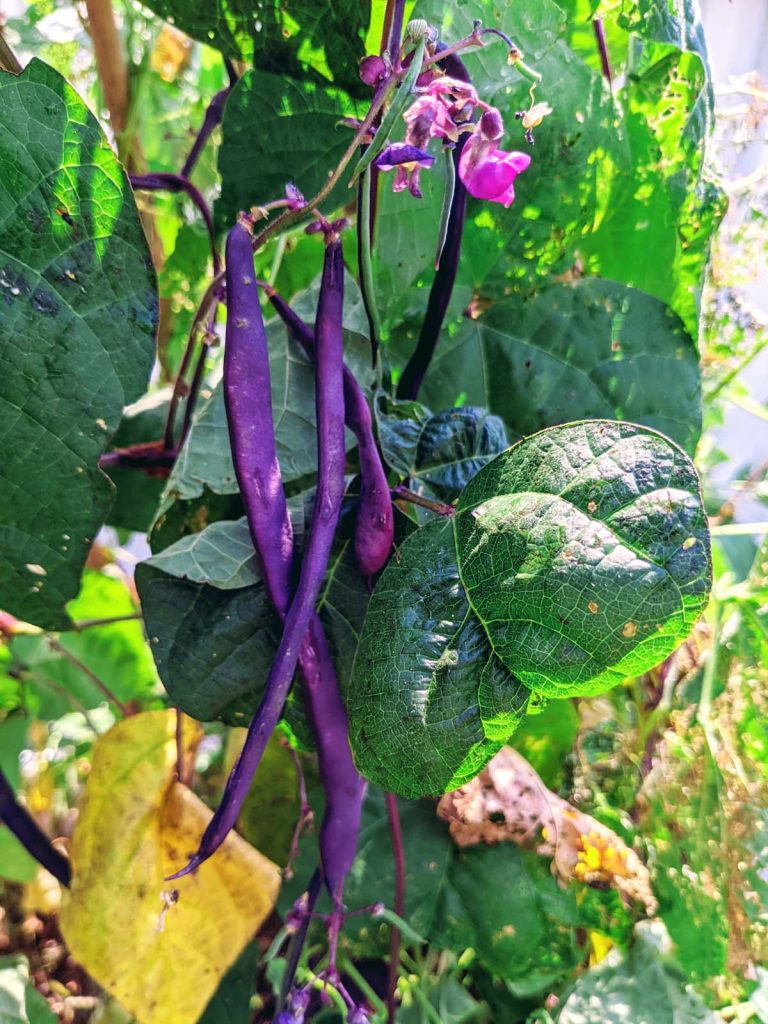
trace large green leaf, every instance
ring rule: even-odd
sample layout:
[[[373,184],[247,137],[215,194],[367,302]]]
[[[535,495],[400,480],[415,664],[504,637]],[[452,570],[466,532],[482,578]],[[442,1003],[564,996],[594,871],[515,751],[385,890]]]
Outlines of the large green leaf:
[[[413,796],[449,792],[475,776],[516,728],[526,709],[527,691],[496,658],[477,619],[473,615],[458,575],[451,523],[446,520],[429,523],[404,543],[379,580],[370,602],[347,695],[350,741],[357,766],[363,776],[401,795]]]
[[[708,1009],[698,995],[687,986],[685,976],[671,960],[663,947],[669,945],[668,938],[663,935],[663,926],[646,922],[637,928],[639,938],[625,959],[614,953],[607,961],[581,975],[563,1006],[558,1020],[559,1024],[587,1024],[598,1020],[603,1024],[694,1024],[718,1024],[723,1018]]]
[[[245,520],[215,523],[193,537],[184,538],[137,568],[136,576],[147,631],[159,673],[171,699],[188,714],[203,721],[217,719],[233,725],[247,724],[256,707],[282,632],[253,558],[253,547]],[[355,565],[350,542],[343,527],[332,557],[318,604],[342,687],[348,679],[367,602],[367,588]],[[290,503],[297,549],[300,553],[308,522],[309,499],[302,495]]]
[[[152,364],[157,307],[154,276],[128,180],[94,117],[64,79],[44,63],[34,59],[19,77],[0,72],[0,338],[0,438],[4,452],[0,498],[0,605],[18,616],[52,629],[68,625],[63,605],[77,593],[80,572],[95,533],[109,509],[114,491],[97,462],[118,426],[124,407],[143,393]]]
[[[222,125],[222,142],[219,152],[219,169],[221,177],[221,197],[216,205],[216,218],[224,228],[233,223],[239,211],[283,197],[286,183],[293,182],[308,200],[320,190],[352,139],[351,129],[338,125],[342,118],[355,112],[348,96],[336,89],[319,87],[314,83],[297,81],[274,74],[252,70],[242,77],[228,100]],[[336,193],[343,199],[347,198],[341,190]]]
[[[586,279],[572,285],[554,284],[529,300],[510,299],[496,303],[478,320],[465,319],[455,331],[445,332],[422,389],[423,399],[434,407],[453,403],[460,392],[467,403],[481,405],[503,418],[512,433],[522,437],[554,424],[589,418],[615,418],[643,424],[666,434],[692,454],[701,430],[700,374],[695,344],[679,318],[666,305],[650,295],[608,280]]]
[[[593,695],[649,669],[669,655],[686,637],[706,604],[711,580],[709,536],[695,469],[685,454],[665,437],[630,424],[591,421],[548,429],[517,444],[482,470],[462,493],[454,519],[460,574],[474,612],[483,621],[496,655],[532,689],[554,696]]]
[[[357,61],[363,54],[363,41],[370,16],[371,0],[337,0],[332,6],[315,4],[308,0],[214,0],[143,0],[146,6],[173,23],[192,37],[217,48],[233,59],[253,59],[256,67],[282,74],[304,77],[314,72],[315,81],[329,75],[346,87],[363,91],[357,72]]]

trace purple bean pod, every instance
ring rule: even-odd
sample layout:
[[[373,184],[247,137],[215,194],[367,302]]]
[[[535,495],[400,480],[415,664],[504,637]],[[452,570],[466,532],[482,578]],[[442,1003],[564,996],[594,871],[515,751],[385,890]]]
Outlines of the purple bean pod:
[[[297,666],[303,639],[316,614],[315,607],[324,578],[339,517],[344,490],[345,449],[344,438],[343,365],[343,263],[340,240],[334,235],[327,245],[315,332],[316,364],[316,398],[318,441],[318,480],[311,527],[295,595],[286,614],[283,634],[266,682],[263,698],[249,728],[245,743],[227,782],[222,800],[205,831],[198,850],[185,867],[170,878],[178,878],[192,871],[216,851],[235,824],[268,740],[279,720]],[[236,294],[241,284],[236,275],[244,273],[242,264],[238,267],[233,249],[234,264],[227,267],[228,278],[237,281]],[[227,345],[239,335],[229,330],[238,318],[229,312],[227,330]],[[261,396],[261,405],[270,402],[268,393]],[[248,268],[253,268],[250,250]]]
[[[52,845],[49,839],[29,813],[16,799],[13,789],[4,773],[0,769],[0,819],[15,836],[31,856],[48,871],[65,887],[69,887],[71,880],[71,870],[69,861],[57,850]]]
[[[238,223],[229,232],[226,247],[227,319],[223,382],[232,456],[253,542],[273,602],[282,615],[287,611],[290,601],[290,576],[293,553],[293,535],[282,482],[275,441],[268,348],[255,277],[251,233],[243,223]]]
[[[133,189],[137,190],[158,191],[168,191],[172,193],[185,192],[195,205],[203,218],[207,230],[211,251],[214,276],[220,273],[220,260],[216,243],[212,214],[206,201],[200,192],[187,178],[184,174],[180,175],[163,172],[155,172],[142,175],[130,175],[129,179]]]
[[[467,191],[458,173],[459,161],[468,136],[463,134],[459,138],[452,155],[455,167],[455,185],[443,249],[430,291],[426,313],[417,344],[398,382],[397,395],[399,399],[415,400],[433,357],[453,290],[458,270],[467,204]],[[451,77],[467,82],[471,80],[464,64],[456,54],[450,54],[444,61],[445,70]],[[442,44],[438,44],[438,51],[446,47]]]
[[[357,439],[361,473],[361,492],[354,532],[354,550],[360,570],[366,576],[374,575],[382,569],[390,557],[394,536],[394,521],[389,485],[373,433],[371,413],[364,392],[350,370],[344,366],[344,381],[345,423]],[[314,341],[311,329],[272,287],[267,287],[267,294],[276,311],[310,358],[314,360]]]
[[[222,122],[225,105],[234,85],[238,79],[229,63],[228,68],[230,75],[230,85],[215,94],[206,110],[202,125],[181,171],[182,177],[189,177],[212,132]]]

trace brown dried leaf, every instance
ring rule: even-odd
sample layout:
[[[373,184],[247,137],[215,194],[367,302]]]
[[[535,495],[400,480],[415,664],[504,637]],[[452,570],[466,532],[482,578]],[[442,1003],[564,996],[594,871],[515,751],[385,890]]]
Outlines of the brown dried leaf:
[[[552,859],[552,871],[562,884],[577,880],[587,884],[614,887],[628,903],[639,901],[650,915],[657,909],[648,871],[635,852],[609,828],[547,790],[537,773],[519,753],[505,746],[476,778],[458,790],[443,796],[438,805],[438,816],[448,822],[452,838],[460,846],[510,841]]]

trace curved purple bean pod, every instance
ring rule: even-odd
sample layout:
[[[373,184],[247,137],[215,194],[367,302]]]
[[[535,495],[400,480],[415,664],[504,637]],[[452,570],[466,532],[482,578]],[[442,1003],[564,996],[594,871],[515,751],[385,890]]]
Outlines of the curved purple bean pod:
[[[345,423],[357,439],[361,474],[361,492],[354,532],[354,550],[360,570],[366,576],[374,575],[382,569],[390,557],[394,536],[394,521],[388,481],[374,437],[370,410],[364,392],[350,370],[344,366],[344,381]],[[310,358],[314,360],[314,341],[311,329],[294,311],[277,292],[269,286],[264,286],[268,296],[276,311]]]
[[[187,865],[170,878],[178,878],[192,871],[214,853],[234,826],[267,742],[278,721],[295,672],[304,636],[315,615],[315,606],[324,577],[340,512],[344,489],[345,449],[344,436],[343,365],[343,263],[340,240],[334,234],[327,243],[315,334],[317,390],[316,397],[318,439],[318,481],[312,521],[297,588],[285,618],[283,635],[267,679],[263,698],[249,728],[245,743],[227,782],[222,800],[205,831],[198,850]],[[237,268],[228,268],[228,276],[237,273]],[[229,321],[236,319],[229,316],[227,344],[230,336]]]
[[[129,179],[132,187],[137,190],[141,189],[151,191],[168,191],[174,193],[185,192],[194,203],[204,220],[209,237],[214,275],[218,275],[220,271],[220,260],[216,244],[212,214],[206,201],[198,189],[184,175],[162,172],[155,172],[142,175],[130,175]]]
[[[182,177],[189,177],[202,151],[214,129],[222,122],[226,102],[238,79],[232,61],[225,60],[229,77],[229,85],[214,95],[207,107],[201,127],[181,171]]]
[[[415,400],[434,354],[455,283],[459,262],[467,202],[467,191],[458,174],[458,165],[467,136],[462,133],[452,153],[455,169],[455,184],[443,248],[430,291],[426,313],[417,344],[403,372],[397,387],[397,398]],[[454,78],[467,82],[471,81],[465,66],[459,57],[453,54],[445,58],[445,70]]]
[[[4,773],[0,769],[0,820],[6,825],[33,858],[47,870],[65,887],[69,887],[71,880],[71,870],[69,861],[53,847],[49,839],[24,807],[17,802],[13,789]]]

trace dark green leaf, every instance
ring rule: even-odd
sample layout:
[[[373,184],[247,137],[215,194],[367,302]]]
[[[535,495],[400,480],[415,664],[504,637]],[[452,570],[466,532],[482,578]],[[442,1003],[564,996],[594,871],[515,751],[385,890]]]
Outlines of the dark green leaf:
[[[135,400],[145,389],[153,357],[157,306],[154,275],[128,180],[98,124],[72,88],[51,68],[34,59],[18,77],[0,72],[0,278],[0,436],[5,437],[0,508],[0,605],[22,618],[53,629],[67,626],[64,604],[77,593],[80,573],[95,533],[108,514],[114,490],[96,464],[118,426],[125,405]]]
[[[146,628],[161,680],[173,701],[192,717],[205,721],[216,719],[235,725],[247,724],[256,707],[281,635],[279,623],[257,571],[247,524],[243,521],[214,523],[197,535],[183,539],[137,568],[136,579],[142,602]],[[367,602],[367,587],[355,566],[350,543],[342,529],[333,554],[318,604],[342,688],[348,679]],[[299,552],[307,530],[309,498],[304,495],[290,502],[296,545]]]
[[[365,777],[405,796],[437,794],[456,788],[476,775],[518,726],[527,702],[527,691],[496,659],[481,626],[472,613],[458,575],[451,522],[440,519],[425,526],[403,544],[378,581],[365,620],[347,698],[350,740],[358,768]]]
[[[630,424],[593,421],[548,429],[517,444],[482,470],[462,493],[454,520],[461,577],[474,611],[484,624],[496,655],[532,689],[554,696],[593,695],[658,664],[686,638],[708,599],[711,576],[708,529],[694,467],[684,453],[664,437]]]
[[[665,433],[692,454],[701,430],[700,372],[695,344],[678,317],[654,297],[610,281],[586,279],[571,285],[553,285],[527,301],[515,299],[499,302],[478,320],[464,320],[457,330],[443,336],[423,388],[423,399],[433,406],[451,404],[460,390],[466,402],[483,406],[502,417],[514,435],[524,436],[548,426],[579,419],[614,418],[640,423]]]
[[[250,1018],[252,996],[255,988],[259,951],[257,942],[250,942],[221,980],[217,989],[199,1020],[198,1024],[242,1024]]]
[[[305,76],[313,70],[318,81],[329,74],[336,81],[364,93],[357,71],[357,61],[364,54],[363,42],[370,15],[370,0],[337,0],[333,6],[318,5],[308,0],[269,0],[265,3],[252,0],[143,0],[146,6],[194,38],[217,48],[233,59],[253,59],[255,66],[282,74]]]
[[[382,452],[387,463],[403,475],[426,484],[430,491],[442,501],[451,502],[482,467],[509,445],[503,421],[482,408],[470,406],[449,409],[433,415],[417,403],[397,403],[390,415],[384,412],[381,400],[377,406],[377,425]],[[413,413],[417,418],[401,418],[404,413]]]
[[[155,518],[166,481],[163,477],[151,475],[135,469],[111,465],[106,471],[117,489],[115,501],[108,518],[111,525],[120,528],[146,532]],[[169,387],[147,394],[125,409],[120,425],[111,445],[113,449],[162,440],[171,392]]]
[[[221,197],[216,206],[216,219],[225,228],[233,223],[239,211],[283,197],[286,183],[293,182],[309,201],[326,182],[352,138],[351,130],[338,124],[342,118],[356,112],[349,98],[338,90],[253,70],[243,76],[228,101],[222,126],[222,142],[219,154],[219,167],[222,183]],[[341,199],[347,199],[341,188],[336,195]]]

